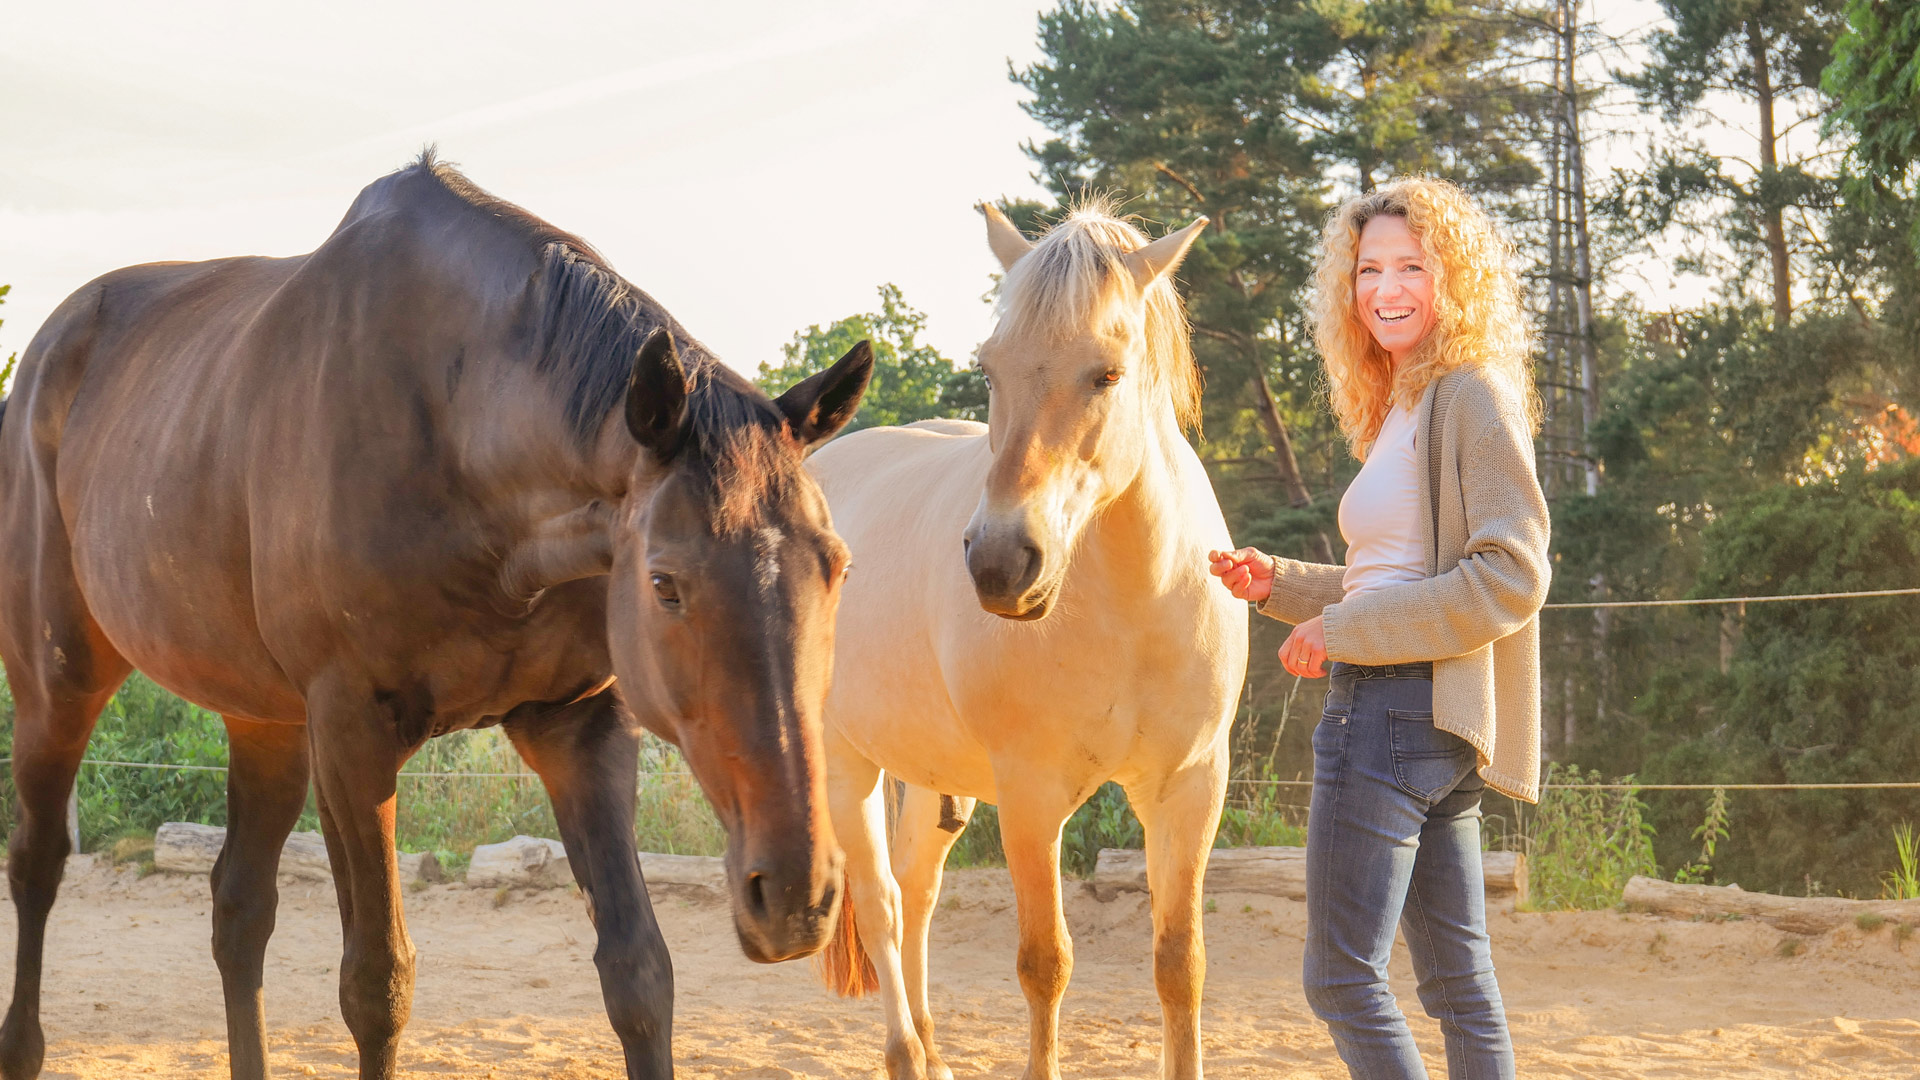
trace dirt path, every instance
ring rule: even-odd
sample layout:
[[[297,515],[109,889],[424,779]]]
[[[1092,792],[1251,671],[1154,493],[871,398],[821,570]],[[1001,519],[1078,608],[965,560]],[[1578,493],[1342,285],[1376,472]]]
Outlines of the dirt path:
[[[1920,1074],[1920,942],[1844,929],[1783,957],[1783,933],[1752,923],[1693,924],[1609,912],[1494,916],[1493,935],[1524,1077],[1911,1077]],[[403,1075],[580,1080],[619,1077],[617,1045],[601,1011],[590,929],[579,899],[566,893],[516,894],[496,909],[492,893],[440,885],[409,897],[410,924],[420,957],[418,996],[402,1057]],[[49,1037],[48,1078],[224,1077],[224,1030],[217,977],[209,952],[208,893],[204,881],[111,870],[77,859],[53,916],[44,1014]],[[882,1029],[877,1002],[831,1000],[804,963],[761,968],[740,956],[724,905],[706,894],[675,892],[657,905],[677,970],[676,1053],[681,1077],[879,1077]],[[1326,1035],[1305,1006],[1299,984],[1303,905],[1269,897],[1222,895],[1206,921],[1210,958],[1205,1035],[1210,1077],[1345,1077]],[[935,926],[933,1003],[945,1055],[960,1076],[1018,1077],[1024,1063],[1025,1011],[1014,977],[1012,897],[1001,870],[954,873]],[[1078,957],[1063,1021],[1063,1057],[1068,1077],[1155,1077],[1159,1023],[1148,963],[1149,925],[1144,896],[1102,903],[1075,886],[1068,907]],[[338,920],[328,886],[289,883],[268,957],[268,1006],[277,1072],[290,1076],[352,1076],[353,1048],[337,1013]],[[1437,1027],[1416,1016],[1423,1047],[1439,1050]],[[1396,966],[1396,993],[1413,1002],[1405,961]],[[11,906],[5,906],[0,941],[11,942]],[[1429,1066],[1442,1077],[1445,1063],[1429,1052]]]

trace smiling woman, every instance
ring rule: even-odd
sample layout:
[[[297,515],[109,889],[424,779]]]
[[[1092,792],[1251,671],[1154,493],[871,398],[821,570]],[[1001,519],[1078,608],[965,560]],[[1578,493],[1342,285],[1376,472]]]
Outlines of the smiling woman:
[[[1538,798],[1538,611],[1548,589],[1548,513],[1534,474],[1532,437],[1538,421],[1517,287],[1505,241],[1485,215],[1451,184],[1416,177],[1349,200],[1326,226],[1317,274],[1316,339],[1326,361],[1335,415],[1364,465],[1342,499],[1338,519],[1349,548],[1347,567],[1278,560],[1251,549],[1214,554],[1214,570],[1232,592],[1296,628],[1280,651],[1288,672],[1317,678],[1332,660],[1326,711],[1313,736],[1315,773],[1308,828],[1306,994],[1355,1077],[1426,1077],[1420,1054],[1384,980],[1397,925],[1404,925],[1423,1004],[1443,1024],[1453,1076],[1512,1077],[1515,1064],[1485,928],[1479,829],[1481,796],[1487,787],[1530,802]]]

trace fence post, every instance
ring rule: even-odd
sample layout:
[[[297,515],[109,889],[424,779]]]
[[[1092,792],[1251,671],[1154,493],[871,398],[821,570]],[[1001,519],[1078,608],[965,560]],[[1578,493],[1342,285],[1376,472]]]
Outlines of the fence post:
[[[78,788],[78,777],[71,786],[67,806],[67,826],[70,843],[70,853],[77,854],[80,850],[80,834]]]

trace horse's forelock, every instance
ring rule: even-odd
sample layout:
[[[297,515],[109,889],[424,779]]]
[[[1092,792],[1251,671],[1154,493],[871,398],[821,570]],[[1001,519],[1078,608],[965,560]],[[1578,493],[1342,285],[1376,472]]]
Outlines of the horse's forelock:
[[[1112,201],[1097,195],[1077,205],[1053,227],[1006,274],[997,303],[1000,325],[995,334],[1034,335],[1051,342],[1070,339],[1112,324],[1116,305],[1144,302],[1146,349],[1154,380],[1171,396],[1180,423],[1191,428],[1199,421],[1201,382],[1193,359],[1185,308],[1168,274],[1154,281],[1141,296],[1123,256],[1151,242],[1140,230],[1115,215]]]
[[[795,496],[803,479],[802,450],[789,433],[783,418],[774,404],[746,386],[733,386],[726,378],[698,380],[688,402],[686,447],[681,465],[706,493],[713,531],[722,535],[737,535],[765,523],[768,509]]]

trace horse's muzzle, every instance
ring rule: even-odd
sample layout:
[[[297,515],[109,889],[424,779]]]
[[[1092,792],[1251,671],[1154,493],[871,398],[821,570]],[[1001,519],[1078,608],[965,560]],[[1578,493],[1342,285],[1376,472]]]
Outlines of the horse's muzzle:
[[[1023,535],[994,534],[981,529],[980,534],[963,537],[963,548],[969,573],[981,607],[989,613],[1013,620],[1030,621],[1045,617],[1056,589],[1041,586],[1040,580],[1045,561],[1041,548]]]
[[[844,890],[843,855],[835,849],[824,867],[815,868],[811,859],[789,856],[755,861],[737,873],[729,858],[728,875],[733,902],[736,932],[746,957],[759,963],[774,963],[809,955],[821,949],[831,936]]]

